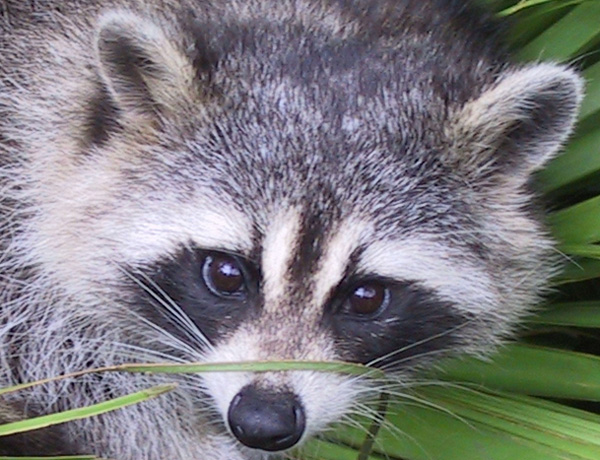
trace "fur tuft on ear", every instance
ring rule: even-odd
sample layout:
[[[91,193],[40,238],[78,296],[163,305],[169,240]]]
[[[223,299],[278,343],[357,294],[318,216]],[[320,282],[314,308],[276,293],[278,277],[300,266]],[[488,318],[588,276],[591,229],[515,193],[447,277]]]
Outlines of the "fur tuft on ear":
[[[199,82],[197,73],[192,62],[164,32],[159,25],[152,21],[125,10],[112,10],[102,16],[99,22],[96,42],[98,65],[100,72],[109,92],[124,115],[145,119],[152,119],[158,113],[177,113],[179,107],[186,103],[192,104],[200,93],[197,89]]]
[[[583,93],[583,81],[576,72],[566,67],[552,64],[537,64],[520,69],[502,77],[475,99],[467,103],[456,114],[450,126],[451,161],[467,178],[475,180],[497,175],[511,175],[526,181],[533,172],[539,169],[556,154],[571,132]]]

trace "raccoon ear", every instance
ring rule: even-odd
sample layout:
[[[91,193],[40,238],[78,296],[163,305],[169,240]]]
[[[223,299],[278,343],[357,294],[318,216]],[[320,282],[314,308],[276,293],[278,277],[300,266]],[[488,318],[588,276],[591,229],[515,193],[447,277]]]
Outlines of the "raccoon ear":
[[[550,64],[539,64],[520,69],[504,76],[477,98],[469,102],[458,112],[451,129],[452,157],[464,174],[475,180],[502,174],[525,180],[554,156],[571,132],[583,92],[583,82],[576,72],[566,67]]]
[[[145,119],[155,118],[157,114],[167,112],[177,113],[177,109],[186,102],[192,103],[199,93],[195,89],[198,82],[198,74],[191,59],[183,53],[156,23],[130,12],[121,10],[113,10],[100,17],[96,42],[97,56],[100,73],[109,92],[124,115]]]

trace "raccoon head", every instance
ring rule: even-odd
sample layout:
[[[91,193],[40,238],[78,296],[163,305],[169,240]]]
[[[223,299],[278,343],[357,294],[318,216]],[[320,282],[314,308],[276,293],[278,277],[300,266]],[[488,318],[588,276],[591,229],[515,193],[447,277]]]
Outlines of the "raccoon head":
[[[79,172],[89,177],[81,200],[69,196],[76,233],[69,235],[70,250],[62,283],[78,291],[97,292],[99,284],[118,286],[109,307],[128,341],[178,360],[217,362],[265,360],[344,360],[382,367],[404,378],[448,352],[483,352],[498,343],[536,300],[553,271],[552,242],[530,206],[529,178],[555,154],[570,131],[581,95],[580,77],[564,66],[545,64],[517,67],[473,60],[479,71],[456,69],[468,75],[441,89],[431,87],[431,71],[402,56],[410,50],[388,44],[342,39],[329,30],[311,30],[307,38],[286,25],[250,29],[224,20],[216,27],[201,23],[192,29],[119,11],[102,16],[97,35],[97,69],[117,122],[101,125],[105,133]],[[367,381],[348,376],[296,371],[290,372],[203,374],[201,391],[192,388],[200,406],[215,409],[222,425],[246,448],[270,452],[288,449],[346,414],[371,387]]]

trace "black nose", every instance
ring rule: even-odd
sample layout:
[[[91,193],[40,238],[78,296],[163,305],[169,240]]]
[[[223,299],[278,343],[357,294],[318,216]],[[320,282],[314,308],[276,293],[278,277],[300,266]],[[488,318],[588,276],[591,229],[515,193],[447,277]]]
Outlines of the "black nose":
[[[267,451],[278,451],[287,449],[295,445],[300,439],[305,429],[305,417],[304,410],[296,395],[288,391],[278,392],[258,388],[254,385],[247,385],[233,399],[229,408],[228,415],[229,426],[237,439],[246,446]]]

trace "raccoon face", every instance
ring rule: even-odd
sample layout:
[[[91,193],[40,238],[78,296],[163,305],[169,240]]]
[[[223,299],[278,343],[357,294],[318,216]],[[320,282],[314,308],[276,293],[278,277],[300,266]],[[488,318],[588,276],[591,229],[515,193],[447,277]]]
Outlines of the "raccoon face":
[[[340,228],[318,234],[335,236],[330,240],[315,244],[314,233],[303,227],[301,213],[292,207],[268,227],[266,237],[258,240],[255,259],[232,252],[209,250],[188,245],[179,249],[175,258],[164,260],[146,270],[144,277],[154,286],[153,295],[141,292],[134,302],[153,322],[190,345],[206,351],[203,360],[216,362],[266,360],[347,360],[399,370],[416,367],[413,357],[420,363],[428,356],[463,342],[457,331],[468,322],[467,315],[455,310],[450,301],[444,301],[432,291],[410,278],[399,278],[380,267],[375,270],[366,264],[364,247],[373,231],[360,222],[344,222]],[[234,436],[247,447],[269,451],[283,450],[293,446],[302,438],[320,431],[346,413],[357,398],[369,389],[366,383],[345,377],[318,373],[290,372],[286,373],[205,375],[205,387]],[[155,298],[157,291],[180,309],[178,315],[166,314]],[[181,324],[181,316],[188,318],[199,331],[195,334]]]
[[[307,61],[307,74],[301,82],[283,68],[268,68],[282,50],[267,37],[239,35],[240,45],[221,50],[210,36],[168,33],[159,24],[126,11],[104,14],[98,27],[96,69],[115,119],[108,123],[96,118],[89,157],[78,166],[91,178],[81,186],[83,199],[67,197],[71,211],[60,215],[74,231],[63,242],[48,228],[47,261],[68,254],[53,269],[74,292],[99,292],[98,285],[112,285],[111,309],[130,342],[175,360],[226,362],[262,360],[344,360],[382,367],[404,378],[447,352],[481,352],[497,343],[534,302],[552,272],[551,241],[527,206],[529,177],[555,153],[569,133],[581,94],[580,79],[570,70],[552,64],[510,69],[477,82],[470,100],[444,101],[434,90],[413,93],[423,82],[397,84],[394,48],[385,49],[391,58],[364,49],[364,65],[333,64],[306,58],[320,53],[321,40],[297,42],[281,33]],[[257,458],[254,449],[270,452],[286,450],[345,415],[374,386],[358,378],[313,372],[203,374],[202,387],[189,390],[200,406],[217,411],[216,431],[231,433],[246,458]],[[373,54],[378,56],[377,68],[386,69],[372,81],[366,95],[353,97]],[[101,178],[110,177],[110,188]]]

